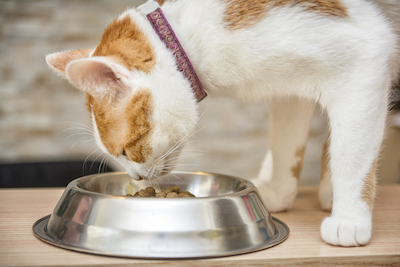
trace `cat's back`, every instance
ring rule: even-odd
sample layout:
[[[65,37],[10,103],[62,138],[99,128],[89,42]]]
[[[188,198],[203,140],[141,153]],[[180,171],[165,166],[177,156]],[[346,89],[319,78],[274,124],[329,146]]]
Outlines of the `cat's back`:
[[[232,79],[239,85],[241,77],[261,77],[267,73],[271,75],[268,79],[282,80],[281,73],[294,77],[315,74],[321,77],[336,72],[346,71],[345,68],[352,65],[365,55],[376,57],[388,52],[394,58],[399,58],[396,43],[398,41],[396,23],[390,23],[396,12],[389,12],[391,6],[400,9],[400,2],[388,0],[223,0],[188,1],[184,0],[167,0],[164,4],[165,12],[171,20],[172,27],[177,29],[177,36],[185,43],[188,54],[202,74],[206,77],[211,77],[218,73],[220,77],[218,86],[229,86]],[[399,60],[395,59],[392,65],[398,69]]]
[[[177,29],[177,36],[187,43],[196,45],[188,48],[194,50],[203,48],[212,54],[216,49],[219,53],[223,50],[229,52],[237,52],[243,45],[252,48],[248,52],[265,52],[279,48],[292,51],[293,45],[306,49],[327,47],[332,46],[336,51],[340,50],[337,43],[346,44],[344,49],[348,49],[348,45],[352,46],[351,40],[365,43],[374,42],[378,39],[386,42],[394,40],[393,35],[400,32],[400,1],[390,0],[221,0],[217,1],[213,0],[192,1],[182,0],[159,0],[163,5],[163,9],[171,21],[172,28]],[[246,49],[240,49],[245,53]]]

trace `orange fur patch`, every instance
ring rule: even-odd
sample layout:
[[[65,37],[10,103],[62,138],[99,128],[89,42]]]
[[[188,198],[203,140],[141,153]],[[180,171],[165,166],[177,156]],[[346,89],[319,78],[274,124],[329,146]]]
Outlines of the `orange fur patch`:
[[[125,150],[128,157],[132,160],[136,162],[143,163],[150,154],[151,148],[149,143],[149,139],[152,128],[152,123],[151,125],[150,119],[153,109],[151,102],[152,98],[150,91],[146,90],[141,90],[140,92],[136,93],[125,110],[126,113],[130,114],[129,119],[129,141],[126,145]]]
[[[93,56],[107,56],[112,58],[132,71],[136,69],[147,73],[151,71],[155,64],[155,55],[149,41],[140,29],[136,26],[128,15],[122,18],[114,20],[105,30],[99,44],[94,51]]]
[[[90,53],[94,50],[92,49],[82,49],[80,50],[76,50],[65,52],[55,54],[48,58],[48,64],[58,71],[62,73],[63,74],[65,74],[65,70],[68,63],[74,60],[89,57]]]
[[[99,100],[94,98],[89,94],[86,95],[87,99],[87,106],[90,112],[93,111],[99,134],[103,144],[107,149],[109,153],[115,156],[119,156],[125,151],[126,155],[133,161],[139,163],[143,163],[150,154],[151,150],[149,142],[150,134],[152,129],[151,116],[153,110],[152,101],[152,96],[149,90],[145,89],[141,89],[131,98],[124,108],[113,107],[105,104]]]
[[[364,181],[365,182],[362,191],[362,200],[367,203],[371,211],[373,208],[373,204],[375,196],[376,188],[376,178],[377,160],[375,160],[372,165],[370,171],[365,178]]]
[[[266,16],[267,12],[276,7],[289,6],[299,6],[308,11],[327,16],[346,17],[348,12],[339,0],[225,0],[226,2],[225,18],[224,19],[230,29],[238,29],[250,27],[256,24]]]
[[[302,147],[296,151],[296,158],[301,158],[296,162],[298,163],[291,168],[291,172],[293,176],[294,177],[298,179],[299,179],[301,171],[302,171],[303,160],[305,151],[305,147]]]

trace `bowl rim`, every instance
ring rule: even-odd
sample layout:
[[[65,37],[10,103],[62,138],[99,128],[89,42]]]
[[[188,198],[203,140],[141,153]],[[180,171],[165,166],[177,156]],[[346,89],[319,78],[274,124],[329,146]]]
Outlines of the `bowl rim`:
[[[51,216],[51,213],[37,220],[32,226],[33,235],[40,240],[50,245],[72,251],[86,253],[93,255],[107,256],[110,257],[125,258],[149,260],[187,260],[194,259],[221,258],[251,253],[271,248],[280,244],[287,240],[290,234],[290,229],[288,225],[280,219],[273,216],[271,216],[272,221],[276,227],[277,233],[273,239],[271,239],[263,245],[259,245],[251,249],[239,251],[233,251],[222,253],[199,255],[178,256],[174,257],[166,256],[143,255],[131,254],[132,255],[117,253],[111,253],[106,251],[89,249],[83,247],[71,246],[56,239],[47,233],[47,225]]]
[[[223,198],[240,196],[245,195],[251,191],[255,191],[260,195],[257,189],[254,184],[250,181],[242,178],[230,175],[225,174],[215,173],[200,171],[173,171],[170,173],[194,174],[215,176],[215,175],[228,177],[233,179],[238,180],[244,183],[246,187],[244,189],[231,193],[214,196],[199,197],[189,198],[153,198],[146,197],[142,198],[119,195],[112,195],[89,190],[78,186],[79,180],[84,179],[88,179],[91,177],[98,177],[110,175],[125,175],[129,176],[127,172],[122,171],[118,172],[110,172],[95,174],[88,175],[77,178],[73,180],[68,184],[66,188],[73,189],[82,193],[98,195],[108,198],[124,199],[128,199],[138,201],[173,201],[177,200],[196,201],[207,198],[208,199],[219,199]]]

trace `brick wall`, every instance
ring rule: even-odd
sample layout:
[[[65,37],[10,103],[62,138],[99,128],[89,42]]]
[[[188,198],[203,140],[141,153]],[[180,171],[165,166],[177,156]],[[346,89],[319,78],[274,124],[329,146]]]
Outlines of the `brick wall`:
[[[0,162],[48,161],[72,159],[83,159],[93,152],[91,158],[103,159],[103,155],[95,151],[94,143],[85,128],[90,126],[84,104],[84,95],[65,81],[55,76],[47,66],[44,58],[46,54],[64,50],[94,47],[98,41],[104,28],[117,16],[130,6],[134,6],[145,1],[112,0],[73,0],[63,1],[59,0],[21,1],[0,1]],[[202,150],[202,155],[183,160],[182,164],[196,164],[183,166],[179,169],[212,171],[250,178],[255,177],[268,147],[268,109],[264,103],[245,106],[236,100],[209,96],[200,106],[200,112],[204,112],[199,127],[199,131],[192,139],[187,154],[193,153],[190,149]],[[301,181],[302,184],[316,184],[319,178],[321,149],[326,137],[326,125],[325,118],[316,114],[313,119]]]

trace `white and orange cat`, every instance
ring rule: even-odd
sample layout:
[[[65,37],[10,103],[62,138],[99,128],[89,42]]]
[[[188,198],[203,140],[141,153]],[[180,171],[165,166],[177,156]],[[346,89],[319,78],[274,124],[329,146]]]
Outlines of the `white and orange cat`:
[[[319,196],[323,208],[333,212],[322,223],[321,234],[324,241],[332,245],[355,246],[367,244],[371,237],[376,163],[384,133],[389,91],[392,83],[398,77],[400,65],[399,41],[400,27],[400,2],[391,0],[223,0],[158,0],[165,15],[186,52],[206,91],[210,94],[232,96],[248,102],[263,99],[268,100],[271,117],[270,150],[265,159],[257,181],[260,186],[267,186],[264,198],[269,209],[274,212],[289,210],[297,194],[298,180],[312,113],[317,101],[329,116],[330,134],[323,160],[323,174]],[[198,121],[197,103],[189,83],[177,67],[174,57],[159,38],[146,18],[134,8],[128,10],[107,27],[99,43],[94,49],[80,50],[50,54],[46,58],[49,65],[78,88],[86,92],[87,103],[98,145],[124,166],[129,175],[135,179],[151,179],[171,170],[171,161],[179,152],[181,145]]]

